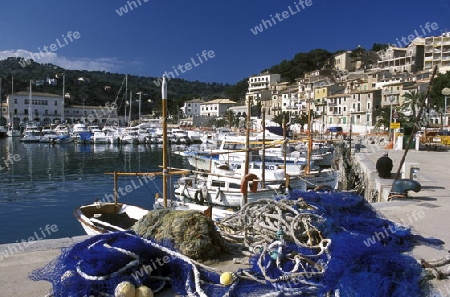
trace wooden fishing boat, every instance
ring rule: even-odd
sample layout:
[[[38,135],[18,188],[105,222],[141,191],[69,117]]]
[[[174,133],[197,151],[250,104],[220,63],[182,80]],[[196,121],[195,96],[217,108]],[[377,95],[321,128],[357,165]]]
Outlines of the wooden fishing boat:
[[[137,221],[147,214],[150,211],[137,206],[120,203],[111,202],[107,203],[95,202],[96,203],[80,206],[74,210],[74,215],[88,235],[96,235],[98,234],[126,230],[133,226]]]
[[[179,203],[168,205],[168,175],[176,175],[187,174],[190,170],[169,170],[167,166],[167,148],[166,97],[167,92],[166,87],[166,80],[164,76],[163,81],[163,101],[163,170],[160,172],[109,172],[105,174],[112,174],[114,178],[114,201],[96,201],[90,204],[79,206],[74,211],[74,215],[88,235],[93,235],[126,230],[130,228],[150,211],[141,207],[120,202],[118,202],[118,176],[132,176],[153,177],[159,175],[163,176],[163,201],[156,199],[160,206],[166,208],[172,206],[172,208],[185,210],[190,209],[209,212],[211,218],[217,218],[217,216],[224,216],[225,212],[217,210],[212,211],[208,206],[195,205],[187,203]]]

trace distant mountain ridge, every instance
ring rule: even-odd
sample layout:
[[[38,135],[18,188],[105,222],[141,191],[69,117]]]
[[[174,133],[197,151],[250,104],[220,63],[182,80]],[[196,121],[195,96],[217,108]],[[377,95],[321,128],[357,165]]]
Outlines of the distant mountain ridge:
[[[118,107],[124,106],[125,92],[125,74],[112,73],[103,71],[70,70],[51,64],[43,64],[17,57],[11,57],[0,61],[0,76],[2,80],[2,91],[3,101],[7,94],[12,94],[12,83],[14,79],[14,92],[29,91],[29,81],[33,80],[32,91],[62,95],[63,90],[63,74],[65,78],[65,91],[67,104],[80,105],[104,105],[108,102],[117,102]],[[216,83],[208,83],[196,81],[188,81],[180,78],[170,79],[170,85],[168,91],[170,96],[169,100],[175,104],[168,104],[169,114],[178,112],[177,107],[181,106],[187,100],[194,98],[201,98],[207,100],[226,97],[225,91],[230,88],[230,84]],[[161,97],[161,89],[154,83],[159,78],[128,75],[128,91],[126,97],[129,101],[131,90],[133,101],[133,109],[138,105],[138,92],[142,92],[141,97],[143,112],[146,113],[149,108],[158,108]]]
[[[56,86],[45,83],[41,85],[33,85],[33,91],[57,94],[62,94],[62,76],[65,75],[65,92],[70,95],[66,104],[103,105],[108,102],[118,101],[119,114],[124,107],[125,89],[124,81],[125,74],[112,73],[103,71],[67,70],[52,64],[41,64],[18,57],[11,57],[0,61],[0,75],[3,79],[2,88],[2,95],[11,93],[11,77],[14,76],[14,91],[28,91],[30,79],[44,82],[48,79],[55,79]],[[227,98],[233,101],[243,104],[248,87],[248,76],[234,85],[219,83],[207,83],[174,78],[169,80],[169,113],[176,113],[185,101],[195,98],[199,98],[206,101],[217,98]],[[283,81],[294,82],[297,78],[301,78],[306,73],[320,69],[334,69],[334,63],[333,55],[346,50],[340,50],[333,53],[326,50],[318,48],[305,53],[301,52],[296,54],[291,60],[284,60],[270,68],[262,69],[261,72],[267,71],[280,74]],[[129,98],[131,89],[134,100],[132,106],[136,108],[137,93],[142,91],[142,107],[144,113],[153,108],[157,109],[160,105],[161,93],[159,83],[162,78],[128,75],[128,93],[125,97]],[[362,59],[368,51],[361,47],[357,47],[351,54],[357,58]],[[375,43],[370,51],[376,51],[386,48],[388,45]],[[372,62],[366,61],[362,65]]]

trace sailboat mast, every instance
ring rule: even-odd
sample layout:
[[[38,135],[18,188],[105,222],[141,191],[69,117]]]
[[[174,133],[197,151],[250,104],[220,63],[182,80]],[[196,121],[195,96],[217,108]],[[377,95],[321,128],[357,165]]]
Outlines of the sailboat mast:
[[[262,129],[263,135],[262,153],[262,175],[262,187],[265,188],[265,150],[266,146],[265,133],[265,127],[266,129],[265,120],[265,107],[262,107]]]
[[[308,102],[308,125],[308,141],[307,158],[307,162],[305,168],[306,173],[309,174],[311,169],[310,167],[311,157],[312,145],[311,126],[311,118],[310,103],[311,99],[309,97]]]
[[[14,92],[14,79],[12,75],[11,97],[10,103],[9,101],[8,104],[8,115],[12,131],[13,129],[14,131],[14,120],[12,116],[11,103],[14,99],[13,100]]]
[[[246,127],[246,145],[245,162],[244,173],[244,177],[249,173],[249,169],[250,149],[250,128],[251,120],[250,122],[251,110],[251,101],[249,101],[253,99],[248,99],[247,113],[246,122],[247,122]],[[243,194],[243,205],[247,204],[248,196],[248,189],[246,189]]]
[[[29,102],[28,117],[28,121],[31,121],[32,115],[31,111],[32,105],[32,81],[30,78],[29,87]]]
[[[64,123],[64,112],[65,102],[64,104],[65,98],[65,74],[63,74],[63,82],[62,95],[62,99],[61,116],[61,122]]]
[[[0,76],[0,127],[1,125],[1,124],[3,116],[2,111],[3,111],[2,104],[3,99],[2,96],[2,79]]]
[[[166,77],[167,76],[163,75],[162,88],[162,115],[163,149],[163,195],[164,207],[167,208],[167,202],[168,190],[167,177],[168,173],[167,168],[167,144],[168,146],[167,139],[167,86]]]
[[[129,112],[129,118],[128,116],[129,120],[129,125],[127,126],[131,127],[131,111],[132,107],[131,102],[132,95],[132,91],[130,89],[130,95],[129,99],[130,97]]]
[[[128,82],[127,75],[126,73],[125,83],[126,85],[125,96],[124,109],[125,107],[124,116],[124,122],[126,125],[127,121],[127,117],[126,108],[127,103],[128,87]]]

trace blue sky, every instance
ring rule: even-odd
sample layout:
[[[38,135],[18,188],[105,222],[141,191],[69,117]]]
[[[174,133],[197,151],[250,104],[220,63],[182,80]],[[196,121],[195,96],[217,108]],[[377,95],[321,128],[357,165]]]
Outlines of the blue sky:
[[[376,1],[356,0],[333,1],[329,0],[311,0],[300,5],[300,0],[277,0],[246,1],[240,0],[216,1],[194,0],[190,1],[118,0],[59,0],[2,0],[0,4],[0,60],[10,56],[30,57],[30,53],[39,53],[39,49],[53,45],[53,49],[35,59],[38,62],[50,62],[69,69],[101,70],[119,73],[155,77],[187,63],[191,63],[191,69],[177,72],[179,78],[209,82],[234,83],[286,59],[292,59],[296,53],[309,51],[316,48],[323,48],[332,52],[341,49],[351,50],[359,45],[370,49],[373,43],[393,43],[425,27],[426,22],[436,23],[439,27],[426,35],[439,35],[444,31],[450,31],[450,0],[380,0]],[[256,35],[250,30],[262,24],[264,19],[267,27]],[[204,50],[214,52],[208,59],[200,58]],[[68,39],[68,31],[79,38]],[[267,21],[273,22],[271,28]],[[271,14],[276,22],[271,21]]]

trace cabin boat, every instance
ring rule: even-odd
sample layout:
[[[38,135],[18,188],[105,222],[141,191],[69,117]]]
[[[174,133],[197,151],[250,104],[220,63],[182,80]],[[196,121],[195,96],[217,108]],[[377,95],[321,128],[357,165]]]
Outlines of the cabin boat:
[[[22,142],[40,142],[41,136],[41,132],[37,125],[34,123],[30,122],[28,123],[27,123],[24,131],[23,136],[20,140]]]

